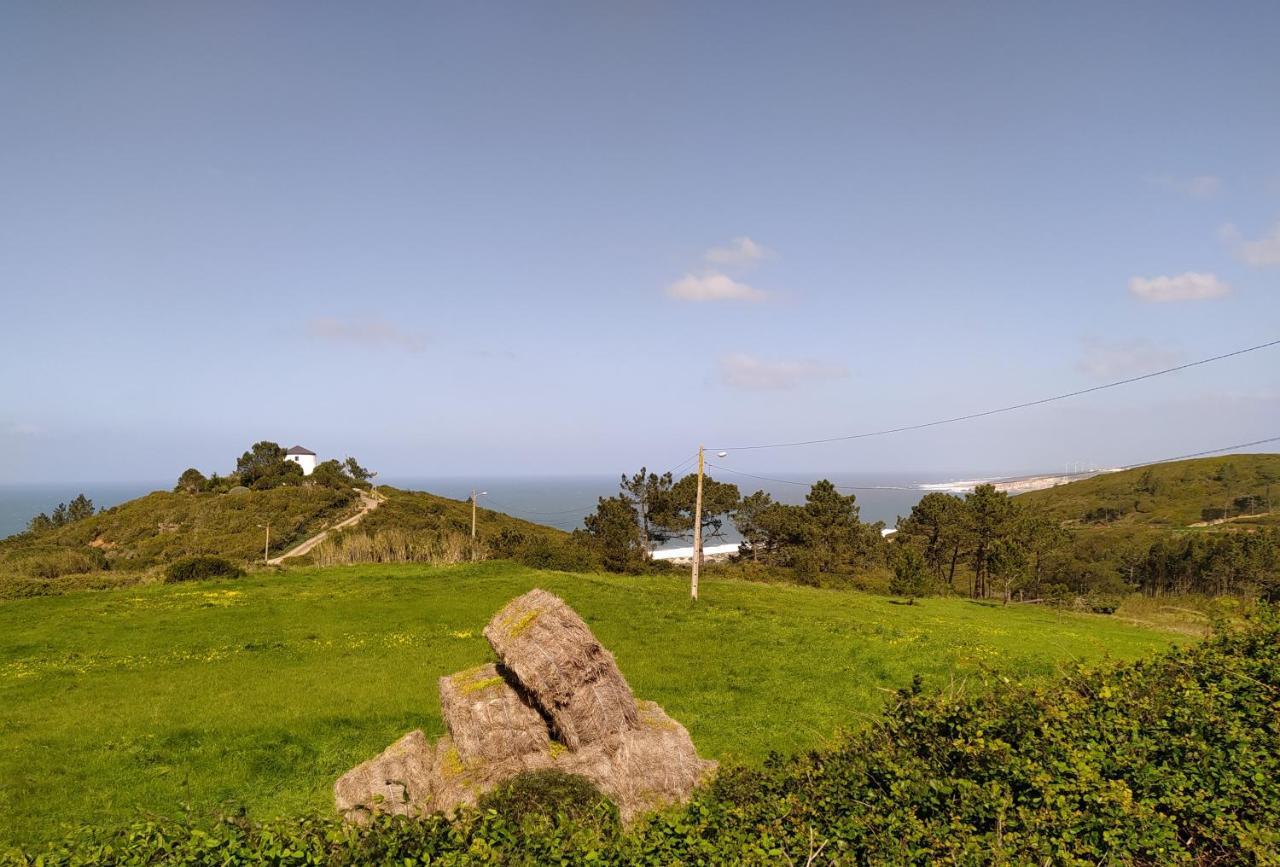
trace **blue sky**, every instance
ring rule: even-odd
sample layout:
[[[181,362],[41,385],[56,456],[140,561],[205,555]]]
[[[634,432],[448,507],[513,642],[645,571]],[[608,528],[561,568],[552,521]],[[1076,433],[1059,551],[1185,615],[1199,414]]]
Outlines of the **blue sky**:
[[[221,470],[260,437],[360,459],[388,475],[601,472],[676,464],[696,448],[811,438],[921,421],[1066,391],[1280,337],[1280,7],[1273,3],[979,4],[383,3],[10,4],[0,38],[0,294],[0,481],[166,479],[189,465]],[[1136,462],[1280,434],[1280,348],[1162,379],[1013,415],[875,440],[735,455],[732,465],[751,471],[1011,472]]]

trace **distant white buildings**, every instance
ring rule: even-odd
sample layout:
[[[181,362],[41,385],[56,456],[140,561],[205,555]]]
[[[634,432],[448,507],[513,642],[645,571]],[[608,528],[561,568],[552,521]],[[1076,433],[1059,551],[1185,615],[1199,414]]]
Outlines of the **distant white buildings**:
[[[287,450],[284,460],[296,462],[302,469],[304,476],[312,474],[315,469],[317,462],[315,453],[299,445],[295,445]]]

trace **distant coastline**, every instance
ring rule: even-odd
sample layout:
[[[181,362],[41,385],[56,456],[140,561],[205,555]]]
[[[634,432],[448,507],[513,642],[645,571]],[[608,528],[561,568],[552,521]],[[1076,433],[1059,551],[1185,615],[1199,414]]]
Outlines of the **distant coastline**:
[[[1118,469],[1100,469],[1076,473],[1069,473],[1042,475],[1034,475],[1012,478],[974,479],[922,484],[918,487],[923,491],[962,494],[971,492],[980,484],[991,484],[999,491],[1006,492],[1012,495],[1046,489],[1116,471]]]

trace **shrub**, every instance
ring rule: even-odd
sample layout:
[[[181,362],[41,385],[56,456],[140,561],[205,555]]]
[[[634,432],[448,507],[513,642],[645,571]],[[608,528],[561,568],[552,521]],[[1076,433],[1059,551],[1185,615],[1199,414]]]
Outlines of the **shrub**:
[[[244,574],[242,569],[226,559],[212,556],[194,556],[178,560],[169,565],[165,572],[166,583],[170,583],[217,578],[236,578]]]
[[[929,574],[924,558],[916,548],[909,545],[899,547],[893,563],[893,574],[889,584],[889,590],[893,595],[902,596],[912,600],[929,593],[933,582]]]
[[[42,579],[53,579],[65,575],[93,572],[107,568],[107,561],[102,552],[91,548],[77,549],[65,548],[30,554],[17,561],[16,565],[18,573],[28,577]]]
[[[599,826],[602,830],[617,827],[620,820],[616,806],[607,798],[586,778],[552,769],[524,772],[482,796],[477,804],[481,810],[493,810],[517,824],[540,824],[552,818],[558,823],[564,820],[588,823]]]

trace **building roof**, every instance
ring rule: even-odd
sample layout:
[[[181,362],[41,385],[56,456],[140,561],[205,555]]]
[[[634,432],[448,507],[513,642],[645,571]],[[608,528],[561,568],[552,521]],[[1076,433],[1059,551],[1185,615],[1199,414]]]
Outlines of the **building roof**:
[[[309,450],[299,445],[295,445],[286,451],[286,455],[305,455],[316,456],[316,453]]]

